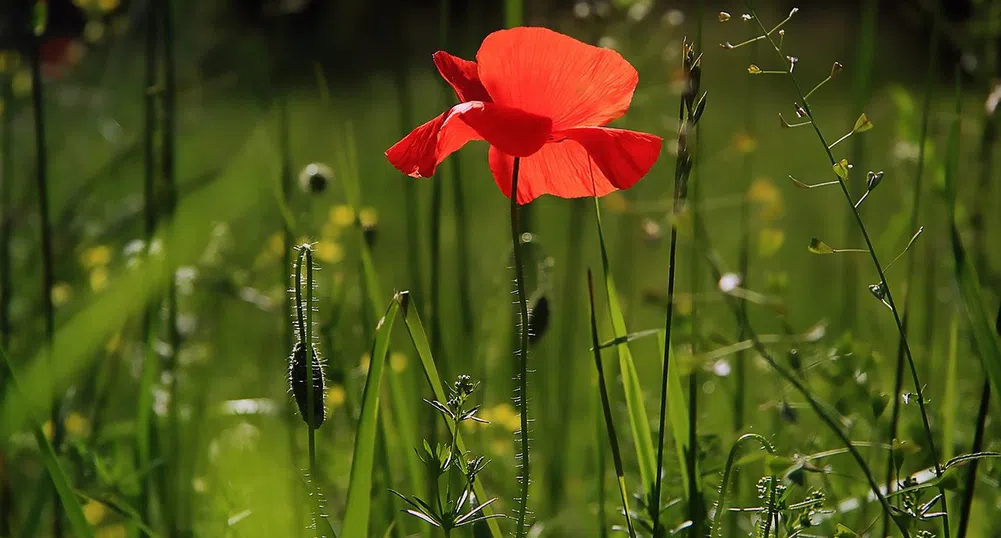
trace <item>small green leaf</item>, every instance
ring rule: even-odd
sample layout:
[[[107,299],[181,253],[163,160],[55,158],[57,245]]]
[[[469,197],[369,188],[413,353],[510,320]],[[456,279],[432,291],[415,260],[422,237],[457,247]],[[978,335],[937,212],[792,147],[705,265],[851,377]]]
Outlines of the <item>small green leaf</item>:
[[[872,129],[873,125],[872,123],[865,113],[862,113],[857,120],[853,128],[853,133],[861,133]]]
[[[757,75],[762,73],[762,70],[756,65],[754,64],[750,64],[748,68],[748,73],[753,75]]]
[[[838,523],[835,530],[834,538],[858,538],[859,535],[849,528],[842,524]]]
[[[832,254],[836,251],[834,249],[822,241],[816,238],[812,238],[810,244],[808,248],[811,253],[818,254]]]
[[[848,174],[850,167],[850,165],[846,158],[841,160],[842,161],[837,162],[832,166],[836,174],[843,180],[847,179]]]

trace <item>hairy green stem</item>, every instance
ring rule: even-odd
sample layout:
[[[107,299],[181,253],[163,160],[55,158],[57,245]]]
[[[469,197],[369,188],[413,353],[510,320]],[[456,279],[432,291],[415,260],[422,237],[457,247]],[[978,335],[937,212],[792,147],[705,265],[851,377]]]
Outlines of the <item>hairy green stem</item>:
[[[313,366],[314,359],[312,325],[313,283],[312,252],[308,245],[303,245],[296,262],[295,271],[294,293],[296,310],[297,327],[305,353],[306,369],[305,383],[306,395],[306,410],[304,419],[307,425],[307,437],[309,476],[309,481],[312,489],[317,489],[315,440],[316,418],[314,403],[316,397],[322,397],[322,395],[314,395]],[[314,528],[317,538],[319,537],[319,520],[321,514],[313,512]],[[303,278],[303,269],[304,265],[306,276],[304,285]],[[302,291],[305,286],[305,299]],[[317,506],[314,501],[311,506]]]
[[[510,197],[510,221],[518,300],[519,324],[519,344],[517,353],[519,361],[517,396],[520,415],[520,461],[521,465],[520,488],[516,520],[516,538],[523,538],[527,531],[527,508],[530,480],[529,430],[527,381],[528,371],[527,363],[528,355],[528,310],[524,279],[524,270],[522,265],[521,224],[519,212],[520,206],[518,202],[518,186],[520,158],[514,157]]]

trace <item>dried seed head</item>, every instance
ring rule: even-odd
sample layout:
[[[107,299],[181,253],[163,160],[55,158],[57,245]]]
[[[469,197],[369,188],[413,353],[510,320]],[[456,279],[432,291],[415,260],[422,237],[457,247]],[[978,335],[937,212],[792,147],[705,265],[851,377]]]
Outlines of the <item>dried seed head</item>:
[[[328,166],[321,163],[311,163],[301,170],[298,178],[300,187],[303,191],[318,194],[324,192],[328,185],[334,178],[333,170]]]
[[[313,429],[317,429],[324,422],[325,416],[324,400],[325,380],[322,360],[317,352],[316,347],[312,345],[312,413],[308,408],[307,382],[308,372],[305,345],[301,341],[296,343],[289,357],[289,372],[288,377],[291,391],[296,402],[299,412],[305,423]]]
[[[730,20],[731,16],[728,12],[722,11],[720,11],[717,16],[718,21],[721,22],[726,22]]]

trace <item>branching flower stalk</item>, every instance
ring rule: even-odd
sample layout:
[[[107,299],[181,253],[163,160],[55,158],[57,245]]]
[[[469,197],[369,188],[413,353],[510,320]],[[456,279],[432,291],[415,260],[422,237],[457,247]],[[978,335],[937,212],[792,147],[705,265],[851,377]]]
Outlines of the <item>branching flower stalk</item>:
[[[701,54],[696,55],[695,45],[686,41],[683,44],[683,67],[685,71],[686,81],[679,106],[679,116],[678,153],[675,170],[674,195],[674,212],[675,218],[684,208],[688,191],[688,182],[694,162],[694,149],[690,143],[695,133],[696,126],[704,111],[706,102],[706,94],[699,95],[701,72]],[[672,221],[667,282],[667,293],[668,301],[665,324],[665,349],[662,364],[661,390],[656,473],[652,499],[648,504],[651,519],[654,524],[654,536],[659,536],[660,528],[660,513],[666,428],[668,373],[674,305],[676,258],[678,231],[676,219]],[[689,476],[690,485],[697,481],[698,476]],[[690,466],[689,472],[694,472],[694,466]],[[699,526],[694,520],[692,525]],[[694,444],[690,449],[694,452]],[[694,503],[696,499],[689,499]]]
[[[864,457],[841,427],[835,411],[830,409],[813,396],[801,377],[775,360],[775,359],[751,324],[747,322],[746,329],[749,340],[753,348],[766,362],[774,370],[800,394],[823,423],[835,434],[862,471],[871,490],[883,509],[886,516],[892,520],[904,538],[910,538],[910,534],[905,523],[895,516],[897,512],[889,503]],[[723,275],[720,261],[708,243],[704,249],[714,279],[718,281]],[[725,302],[731,309],[735,318],[739,320],[741,315],[740,299],[730,294],[724,294]],[[701,216],[697,216],[693,221],[695,227],[706,228]]]
[[[520,489],[516,517],[516,538],[523,538],[527,531],[527,507],[530,479],[529,430],[527,381],[528,369],[527,365],[529,338],[528,323],[529,317],[524,275],[521,233],[520,206],[517,201],[520,159],[516,157],[513,162],[512,181],[510,195],[510,222],[515,271],[519,321],[519,343],[517,353],[519,361],[517,394],[516,398],[520,414],[520,452],[519,456],[521,468],[520,479]]]
[[[936,477],[940,478],[943,473],[931,429],[922,388],[906,336],[906,331],[886,278],[884,268],[880,262],[867,229],[847,187],[848,166],[845,161],[838,161],[831,152],[835,144],[828,144],[811,111],[803,89],[794,73],[796,62],[792,56],[787,56],[764,27],[752,7],[748,5],[749,12],[774,50],[788,70],[788,75],[796,90],[799,98],[798,111],[808,119],[820,143],[824,146],[826,154],[832,167],[836,174],[838,183],[855,219],[880,280],[879,286],[885,297],[885,303],[892,312],[909,367],[918,403],[925,435],[935,466]],[[943,521],[944,537],[949,538],[949,527],[944,490],[941,499],[943,506]],[[863,114],[851,133],[861,132],[872,127]],[[796,13],[797,9],[793,9],[787,19]]]

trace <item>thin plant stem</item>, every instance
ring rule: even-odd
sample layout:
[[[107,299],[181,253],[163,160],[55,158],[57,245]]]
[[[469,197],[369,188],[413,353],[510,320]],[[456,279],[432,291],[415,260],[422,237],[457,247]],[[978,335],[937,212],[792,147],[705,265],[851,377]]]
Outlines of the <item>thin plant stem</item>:
[[[881,264],[861,215],[854,205],[851,194],[844,179],[837,175],[839,184],[864,240],[871,259],[880,279],[880,284],[885,292],[886,301],[893,315],[908,364],[917,398],[926,440],[933,459],[937,479],[941,477],[943,472],[931,429],[923,395],[923,390],[906,336],[906,331]],[[812,121],[811,124],[819,140],[823,145],[832,168],[837,163],[810,109],[808,102],[802,98],[804,94],[796,76],[790,72],[789,76],[794,85],[804,109]],[[945,538],[949,538],[948,516],[944,487],[940,487],[941,500],[943,507],[943,525]],[[768,39],[783,62],[789,62],[769,35]],[[757,15],[750,6],[752,16],[757,20]],[[765,32],[764,28],[758,20],[759,27]]]
[[[966,475],[965,486],[963,490],[960,511],[960,516],[956,538],[965,538],[969,527],[975,490],[979,459],[974,459],[969,465]],[[985,379],[982,388],[973,443],[970,452],[974,454],[981,452],[983,448],[989,404],[991,393],[990,381]]]
[[[38,198],[41,241],[42,271],[41,279],[46,352],[51,353],[55,327],[54,310],[52,295],[54,264],[52,250],[52,232],[49,216],[49,201],[47,168],[48,162],[44,114],[43,91],[44,83],[41,72],[41,51],[42,37],[38,36],[31,53],[32,105],[35,138],[36,174],[36,185]],[[58,451],[62,441],[64,429],[60,419],[60,398],[53,387],[51,397],[52,401],[51,422],[53,426],[53,447]],[[62,538],[63,534],[61,502],[57,494],[53,499],[53,535],[57,538]],[[49,356],[50,361],[54,358]]]
[[[598,512],[597,517],[600,538],[607,538],[608,534],[607,525],[607,515],[605,505],[605,490],[606,486],[605,471],[606,467],[605,452],[601,447],[604,424],[602,419],[602,415],[596,412],[594,415],[596,419],[595,423],[596,427],[596,453],[598,506],[597,508]],[[601,406],[600,395],[598,397],[598,406]]]
[[[13,144],[11,82],[10,75],[0,73],[0,100],[5,106],[0,112],[0,159],[0,347],[8,350],[10,333],[9,307],[11,299],[11,261],[9,248],[11,233],[11,187],[13,180]],[[6,472],[0,480],[0,536],[11,536],[10,523],[13,512],[13,497]],[[0,399],[4,395],[5,377],[0,374]],[[0,450],[0,466],[5,464],[3,450]]]
[[[598,333],[594,301],[593,278],[590,270],[588,270],[587,277],[590,311],[590,324],[593,356],[598,377],[599,390],[605,426],[612,454],[619,487],[621,501],[629,535],[632,538],[636,538],[626,491],[624,469],[616,434],[614,420],[611,410],[601,357],[601,348]]]
[[[933,98],[934,79],[936,75],[938,38],[938,17],[936,17],[932,28],[928,46],[928,64],[925,81],[925,93],[922,108],[922,117],[919,138],[919,147],[913,188],[910,229],[917,229],[918,225],[922,197],[925,157],[931,112],[931,105]],[[900,403],[905,363],[905,340],[910,318],[910,303],[912,294],[909,290],[904,294],[902,336],[898,345],[897,359],[895,367],[894,386],[888,437],[891,447],[897,435],[900,413]],[[895,467],[893,460],[894,455],[892,450],[887,453],[887,464],[885,481],[888,492],[892,491],[893,475]],[[914,279],[916,255],[907,253],[907,264],[906,281],[910,282]],[[884,536],[889,531],[889,521],[884,521]]]
[[[520,164],[520,158],[514,157],[510,196],[510,215],[511,235],[514,258],[516,290],[518,297],[519,329],[519,342],[517,354],[519,361],[517,396],[520,415],[520,487],[517,511],[515,537],[524,538],[527,531],[527,508],[530,480],[529,428],[527,379],[528,373],[527,361],[528,357],[528,311],[522,260],[521,224],[519,212],[520,206],[518,202],[518,183]]]

